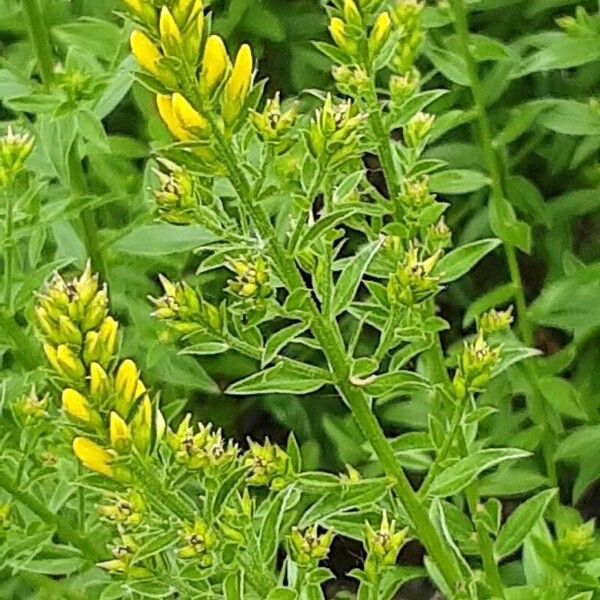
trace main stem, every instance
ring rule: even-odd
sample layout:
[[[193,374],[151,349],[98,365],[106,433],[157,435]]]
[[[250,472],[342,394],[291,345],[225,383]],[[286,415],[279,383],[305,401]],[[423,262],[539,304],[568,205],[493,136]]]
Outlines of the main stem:
[[[53,65],[52,50],[47,29],[45,26],[42,12],[40,7],[39,0],[22,0],[24,14],[31,41],[36,57],[40,76],[44,85],[48,87],[53,78]]]
[[[492,130],[485,104],[485,99],[479,76],[477,65],[469,47],[469,25],[464,0],[452,0],[451,4],[454,17],[455,29],[466,65],[479,128],[482,154],[491,182],[491,190],[494,198],[504,199],[504,178],[501,165],[493,145]],[[522,341],[531,347],[534,342],[533,330],[527,316],[527,304],[517,258],[515,247],[505,241],[504,248],[511,281],[515,290],[515,301],[517,309],[517,325]],[[554,440],[546,413],[544,400],[539,388],[537,367],[534,363],[526,363],[525,368],[532,381],[537,404],[542,408],[538,411],[532,411],[532,417],[538,424],[543,426],[545,433],[543,444],[543,452],[547,473],[552,485],[556,485],[556,469],[553,458]]]
[[[460,587],[461,575],[453,554],[435,528],[402,469],[397,463],[392,449],[370,407],[368,399],[364,392],[350,382],[350,371],[342,337],[335,320],[324,317],[315,304],[311,301],[312,331],[321,346],[336,380],[336,387],[350,408],[364,436],[370,443],[378,457],[384,472],[394,481],[394,489],[405,509],[416,533],[440,571],[450,589],[456,590]],[[250,194],[251,188],[243,173],[239,169],[236,159],[229,145],[220,132],[217,124],[212,122],[213,131],[232,181],[257,233],[270,248],[271,257],[280,277],[290,292],[304,288],[304,282],[296,265],[276,237],[275,230],[261,206],[255,203]]]
[[[6,195],[6,204],[5,239],[5,253],[4,251],[5,265],[4,292],[4,306],[9,313],[12,312],[12,294],[13,272],[13,264],[14,260],[13,256],[14,248],[13,230],[14,204],[12,189]]]

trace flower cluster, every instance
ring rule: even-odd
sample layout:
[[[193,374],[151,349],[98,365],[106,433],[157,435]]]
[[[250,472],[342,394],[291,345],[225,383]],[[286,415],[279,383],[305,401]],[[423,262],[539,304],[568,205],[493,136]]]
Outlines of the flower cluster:
[[[368,521],[365,526],[365,536],[367,555],[367,559],[365,563],[365,574],[373,581],[382,568],[391,567],[395,565],[399,553],[404,544],[407,542],[408,527],[396,532],[396,522],[388,520],[386,511],[384,511],[379,529],[375,531]]]
[[[117,364],[118,323],[108,313],[107,286],[100,286],[97,274],[93,276],[89,262],[81,276],[67,282],[58,273],[54,276],[38,299],[36,313],[39,329],[44,341],[44,349],[50,365],[64,383],[61,396],[63,412],[79,431],[83,430],[86,435],[76,437],[73,442],[73,451],[85,467],[104,476],[127,480],[130,476],[126,468],[113,464],[118,455],[128,455],[133,449],[143,455],[149,453],[156,438],[160,438],[164,430],[164,421],[160,412],[154,406],[134,361],[129,359]]]
[[[209,165],[218,165],[218,155],[212,147],[214,128],[224,134],[230,134],[241,120],[253,81],[253,59],[250,47],[245,44],[241,46],[232,64],[222,39],[216,35],[208,35],[207,29],[209,20],[204,18],[204,8],[201,1],[177,0],[172,7],[164,5],[158,10],[147,0],[130,0],[126,3],[144,30],[137,29],[132,33],[130,42],[132,53],[145,73],[162,88],[157,97],[157,105],[160,116],[175,139],[190,147],[196,156]]]
[[[10,127],[4,136],[0,137],[0,189],[10,186],[17,178],[24,168],[25,162],[32,152],[34,144],[34,139],[29,133],[15,133]]]

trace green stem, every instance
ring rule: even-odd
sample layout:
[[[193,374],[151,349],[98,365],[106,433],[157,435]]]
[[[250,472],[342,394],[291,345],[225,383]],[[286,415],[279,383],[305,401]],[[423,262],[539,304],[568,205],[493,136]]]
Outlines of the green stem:
[[[39,0],[23,0],[23,10],[32,45],[35,53],[41,79],[44,85],[48,87],[52,81],[54,76],[53,69],[53,54],[47,29],[45,25],[43,15],[40,7]]]
[[[4,294],[4,306],[8,312],[12,312],[12,287],[13,283],[14,247],[15,241],[13,237],[14,211],[14,202],[13,195],[10,190],[5,196],[6,204],[5,238],[4,245],[5,249],[4,256],[5,261]]]
[[[392,449],[371,409],[369,400],[363,391],[350,382],[350,367],[347,359],[343,340],[336,321],[321,314],[313,301],[309,301],[313,333],[320,344],[336,380],[336,388],[349,407],[363,434],[370,443],[378,457],[383,470],[394,481],[394,488],[407,513],[416,533],[439,570],[450,589],[455,590],[460,587],[461,574],[452,552],[433,525],[426,510],[419,500],[404,472],[397,462]],[[295,263],[276,238],[275,230],[260,205],[255,203],[250,195],[250,187],[229,145],[222,135],[217,124],[212,121],[213,132],[233,184],[257,232],[270,249],[270,256],[281,279],[291,293],[304,287],[303,279]]]
[[[479,77],[477,64],[471,52],[469,44],[469,27],[464,0],[451,0],[454,17],[455,29],[466,65],[479,128],[482,154],[491,182],[492,197],[504,200],[504,181],[506,177],[493,145],[492,129],[485,105],[485,98]],[[534,401],[539,408],[540,416],[536,416],[537,411],[532,411],[532,417],[536,423],[544,428],[543,453],[547,472],[551,485],[556,485],[556,467],[554,461],[554,436],[549,423],[545,401],[539,387],[539,376],[536,364],[532,362],[526,362],[525,367],[533,385]],[[505,241],[504,246],[511,281],[515,289],[515,301],[517,309],[517,326],[523,342],[530,346],[534,343],[533,329],[527,315],[527,304],[515,248]]]
[[[432,484],[436,476],[440,471],[442,463],[447,459],[458,432],[459,432],[469,395],[465,394],[464,397],[456,402],[450,425],[443,444],[436,456],[434,461],[429,470],[419,490],[419,495],[421,499],[425,499]]]
[[[58,535],[62,540],[71,544],[77,548],[91,561],[95,563],[105,558],[98,550],[96,546],[89,540],[83,537],[64,519],[50,511],[38,498],[25,490],[9,477],[5,472],[0,477],[0,487],[35,514],[47,525],[55,528]]]
[[[479,77],[477,64],[471,52],[469,41],[470,36],[466,8],[463,0],[452,0],[451,4],[454,16],[455,29],[467,69],[471,92],[477,117],[483,158],[491,183],[491,190],[494,198],[504,200],[505,198],[502,168],[494,148],[492,130],[485,103],[485,97]],[[512,283],[515,287],[515,298],[518,314],[518,325],[524,342],[529,343],[530,333],[530,325],[527,318],[526,302],[517,260],[515,249],[511,244],[505,241],[504,246]]]
[[[98,229],[93,209],[89,208],[84,208],[81,212],[81,218],[84,234],[86,250],[94,268],[100,275],[101,279],[106,279],[106,271],[99,240],[97,233]],[[77,150],[77,139],[68,153],[68,162],[69,182],[71,190],[71,195],[74,202],[79,201],[87,195],[88,191],[86,179],[82,164],[81,159]]]
[[[378,154],[386,183],[388,188],[389,199],[393,202],[394,208],[394,216],[397,221],[401,220],[402,216],[402,209],[399,202],[402,191],[393,155],[393,142],[389,134],[384,125],[381,115],[381,111],[375,88],[374,81],[367,99],[369,111],[369,123],[377,140],[378,148]]]

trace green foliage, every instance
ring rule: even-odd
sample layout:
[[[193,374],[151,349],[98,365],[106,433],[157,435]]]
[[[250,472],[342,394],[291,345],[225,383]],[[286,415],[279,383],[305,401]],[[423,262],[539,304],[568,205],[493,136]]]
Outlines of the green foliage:
[[[596,530],[600,437],[598,197],[600,15],[596,3],[564,0],[460,0],[423,4],[410,0],[259,1],[113,0],[0,0],[0,210],[2,257],[0,328],[0,598],[199,598],[305,600],[333,597],[392,600],[414,578],[449,598],[579,600],[600,597],[600,547]],[[424,549],[423,561],[402,548],[410,541]],[[363,544],[363,555],[347,560],[352,543]]]

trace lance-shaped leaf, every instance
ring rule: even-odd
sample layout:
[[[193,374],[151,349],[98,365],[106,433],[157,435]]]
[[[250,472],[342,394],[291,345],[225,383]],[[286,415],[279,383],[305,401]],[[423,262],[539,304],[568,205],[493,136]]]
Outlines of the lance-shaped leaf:
[[[458,279],[468,272],[486,255],[494,249],[500,244],[500,240],[491,238],[470,243],[455,249],[442,258],[436,267],[434,274],[439,276],[442,283],[448,283]]]
[[[386,396],[392,394],[410,393],[430,386],[428,380],[421,375],[417,373],[409,371],[397,371],[377,376],[364,386],[364,391],[371,396],[378,397]]]
[[[546,509],[556,494],[556,489],[545,490],[530,498],[518,507],[510,516],[501,530],[496,541],[495,546],[496,554],[500,559],[511,554],[519,548],[536,523],[543,515]]]
[[[270,337],[268,341],[266,342],[261,363],[264,366],[273,360],[282,349],[295,338],[307,329],[307,325],[304,323],[296,323],[278,331]]]
[[[307,394],[315,391],[326,384],[331,383],[331,379],[325,370],[295,362],[285,361],[265,370],[261,371],[231,385],[227,390],[227,394],[238,395],[279,393],[286,394]]]
[[[335,288],[332,306],[334,315],[341,313],[349,306],[355,296],[362,279],[372,259],[382,243],[382,239],[378,239],[364,247],[349,263],[338,279]]]
[[[484,471],[505,461],[528,457],[530,453],[521,449],[509,448],[494,448],[481,450],[462,459],[443,471],[436,477],[429,493],[434,496],[451,496],[457,494],[471,483]]]

